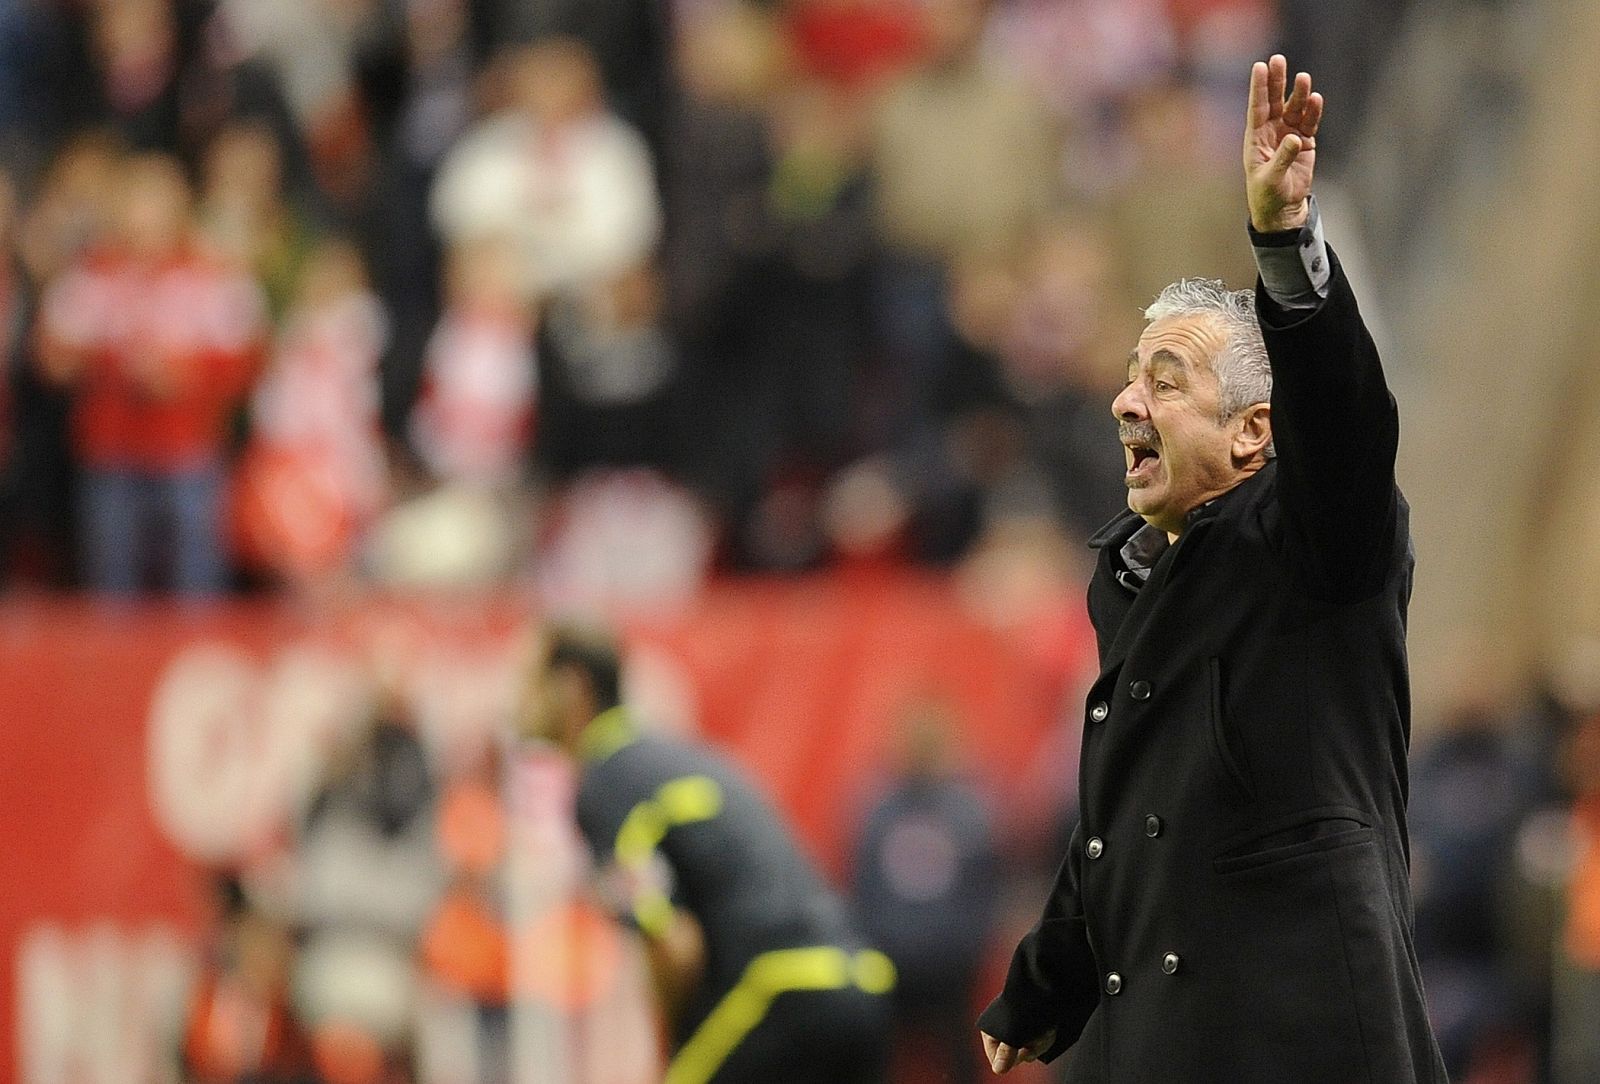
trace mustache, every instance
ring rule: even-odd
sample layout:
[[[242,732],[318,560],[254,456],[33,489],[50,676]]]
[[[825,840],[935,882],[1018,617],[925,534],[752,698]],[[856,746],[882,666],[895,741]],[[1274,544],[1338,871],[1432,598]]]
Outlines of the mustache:
[[[1159,447],[1160,443],[1159,435],[1153,426],[1148,423],[1121,422],[1118,427],[1119,439],[1125,443],[1131,443],[1154,447]]]

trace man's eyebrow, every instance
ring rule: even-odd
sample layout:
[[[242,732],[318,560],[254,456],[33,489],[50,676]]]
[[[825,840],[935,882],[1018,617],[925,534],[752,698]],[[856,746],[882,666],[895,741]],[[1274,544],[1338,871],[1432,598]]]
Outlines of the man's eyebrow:
[[[1186,373],[1190,370],[1189,364],[1179,355],[1173,351],[1164,348],[1155,350],[1150,356],[1150,366],[1175,367]],[[1130,370],[1136,369],[1141,364],[1137,348],[1128,354],[1127,365]]]

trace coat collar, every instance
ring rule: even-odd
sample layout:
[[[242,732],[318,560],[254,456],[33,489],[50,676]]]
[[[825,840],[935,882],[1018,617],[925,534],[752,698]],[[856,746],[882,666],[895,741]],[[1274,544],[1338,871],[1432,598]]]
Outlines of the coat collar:
[[[1275,471],[1277,460],[1271,460],[1258,471],[1242,480],[1232,488],[1210,501],[1190,511],[1185,518],[1186,529],[1202,521],[1220,516],[1243,501],[1242,495],[1253,490]],[[1129,509],[1125,509],[1089,537],[1087,544],[1091,549],[1113,548],[1118,550],[1145,522],[1141,516]]]
[[[1130,509],[1124,509],[1115,517],[1089,537],[1087,544],[1089,548],[1097,550],[1108,546],[1111,542],[1116,541],[1120,544],[1130,537],[1145,521]]]

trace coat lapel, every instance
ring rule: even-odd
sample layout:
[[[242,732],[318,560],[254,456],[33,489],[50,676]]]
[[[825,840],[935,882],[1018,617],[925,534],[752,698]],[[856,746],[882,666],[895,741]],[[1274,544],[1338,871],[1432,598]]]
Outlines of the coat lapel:
[[[1184,550],[1195,544],[1209,526],[1209,521],[1202,521],[1188,528],[1180,538],[1163,553],[1151,571],[1150,576],[1133,600],[1116,633],[1102,663],[1102,673],[1108,673],[1122,664],[1133,644],[1138,641],[1160,604],[1176,564],[1182,559]]]
[[[1249,502],[1249,494],[1268,484],[1275,471],[1275,463],[1269,463],[1263,469],[1203,507],[1191,512],[1188,524],[1178,540],[1161,555],[1145,583],[1129,605],[1122,606],[1120,622],[1114,620],[1114,611],[1105,615],[1115,621],[1101,625],[1100,615],[1092,614],[1102,641],[1108,632],[1112,638],[1102,657],[1102,678],[1121,665],[1134,645],[1139,641],[1166,593],[1166,588],[1179,566],[1188,562],[1206,533],[1219,521],[1231,515],[1237,516]],[[1104,591],[1126,592],[1114,579],[1115,554],[1143,521],[1131,512],[1112,521],[1089,541],[1102,550],[1095,574]]]

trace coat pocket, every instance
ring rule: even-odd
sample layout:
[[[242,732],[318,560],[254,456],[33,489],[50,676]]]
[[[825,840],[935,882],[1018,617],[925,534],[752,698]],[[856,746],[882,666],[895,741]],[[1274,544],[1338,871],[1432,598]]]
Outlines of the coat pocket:
[[[1223,774],[1241,799],[1253,802],[1255,794],[1238,743],[1226,721],[1223,678],[1220,658],[1213,657],[1209,659],[1208,672],[1210,729],[1214,756]]]
[[[1295,859],[1370,843],[1376,838],[1371,817],[1357,809],[1334,805],[1305,809],[1254,827],[1223,842],[1213,857],[1213,871],[1222,876],[1242,874],[1253,871],[1273,872],[1280,864],[1292,864]]]
[[[1236,875],[1252,871],[1271,872],[1272,867],[1306,855],[1314,855],[1371,842],[1375,831],[1370,827],[1353,827],[1306,839],[1302,841],[1251,852],[1218,858],[1213,861],[1214,872],[1221,876]]]

